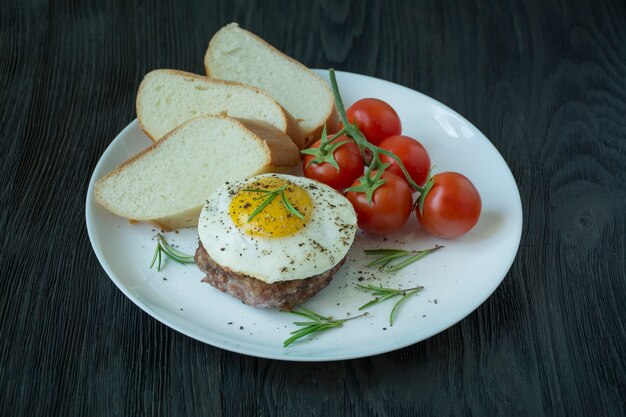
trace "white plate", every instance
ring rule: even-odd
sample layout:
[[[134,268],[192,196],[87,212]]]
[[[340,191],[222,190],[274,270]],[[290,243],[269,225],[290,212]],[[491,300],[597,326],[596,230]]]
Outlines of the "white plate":
[[[184,266],[169,262],[160,273],[148,267],[153,253],[155,229],[149,224],[129,225],[126,220],[112,215],[97,204],[92,191],[95,181],[151,143],[134,121],[119,134],[103,154],[91,178],[86,203],[86,218],[89,236],[98,259],[109,276],[125,295],[146,312],[168,326],[195,339],[227,350],[260,357],[296,361],[325,361],[364,357],[398,349],[421,341],[453,325],[478,307],[499,285],[509,270],[519,246],[522,227],[522,212],[520,196],[514,179],[504,160],[486,137],[464,118],[440,103],[420,93],[389,82],[357,74],[337,72],[337,77],[346,107],[362,97],[378,97],[388,102],[397,110],[403,125],[403,134],[418,138],[428,150],[437,172],[452,170],[465,174],[475,185],[482,196],[483,210],[477,226],[468,234],[455,240],[444,241],[430,237],[420,230],[413,215],[402,230],[384,239],[359,234],[346,263],[329,286],[305,304],[309,309],[339,318],[358,314],[358,308],[372,297],[355,287],[357,283],[403,287],[424,286],[424,290],[411,298],[400,308],[394,326],[389,326],[388,319],[393,300],[371,307],[369,316],[347,322],[342,328],[319,333],[283,349],[282,343],[295,327],[291,323],[299,317],[287,313],[253,309],[199,281],[204,275],[193,265]],[[378,247],[427,248],[442,243],[445,248],[392,275],[367,268],[363,249]],[[192,228],[167,235],[168,240],[191,255],[195,250],[197,234]],[[327,80],[327,71],[315,71]]]

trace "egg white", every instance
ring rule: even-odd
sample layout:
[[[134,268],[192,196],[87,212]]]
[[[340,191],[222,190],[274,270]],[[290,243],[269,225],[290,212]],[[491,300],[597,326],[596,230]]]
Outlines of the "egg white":
[[[357,217],[351,203],[342,195],[330,187],[307,178],[280,174],[263,174],[243,181],[227,183],[214,192],[206,202],[200,215],[198,227],[200,241],[211,258],[218,264],[235,272],[247,275],[268,283],[308,278],[326,271],[340,262],[346,255],[354,239],[357,228]],[[229,215],[229,207],[232,197],[241,189],[258,179],[267,176],[274,176],[286,179],[304,188],[308,193],[313,206],[310,219],[304,227],[293,235],[276,238],[253,237],[238,229]]]

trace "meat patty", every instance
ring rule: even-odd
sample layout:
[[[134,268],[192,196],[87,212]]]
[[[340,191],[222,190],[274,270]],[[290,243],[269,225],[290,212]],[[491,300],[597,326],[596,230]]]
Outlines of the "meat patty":
[[[270,284],[249,276],[234,272],[217,264],[208,254],[200,241],[194,259],[200,270],[207,274],[203,281],[218,289],[239,299],[246,304],[258,308],[276,308],[284,310],[291,310],[297,305],[311,298],[329,284],[335,274],[345,262],[345,257],[334,267],[320,274],[304,279],[285,281]]]

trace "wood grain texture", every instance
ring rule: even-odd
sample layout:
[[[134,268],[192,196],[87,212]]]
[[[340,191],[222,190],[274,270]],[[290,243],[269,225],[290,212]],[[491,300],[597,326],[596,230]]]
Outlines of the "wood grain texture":
[[[615,416],[626,415],[626,88],[626,7],[623,1],[381,1],[207,1],[167,2],[6,0],[0,3],[0,204],[0,416],[164,415],[280,416],[285,415],[402,416]],[[329,363],[289,363],[247,357],[204,345],[165,327],[133,305],[109,280],[91,251],[84,220],[84,201],[89,177],[99,158],[114,136],[134,118],[134,95],[142,76],[153,68],[172,68],[201,73],[203,53],[212,34],[222,25],[235,20],[310,67],[330,67],[371,75],[402,84],[431,96],[464,115],[491,139],[511,168],[522,194],[525,223],[520,251],[505,281],[479,309],[455,326],[417,345],[372,358]]]

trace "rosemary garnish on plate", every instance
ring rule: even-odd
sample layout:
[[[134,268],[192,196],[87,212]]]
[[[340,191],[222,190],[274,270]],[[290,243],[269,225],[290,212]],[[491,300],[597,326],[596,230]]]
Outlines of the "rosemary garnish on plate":
[[[242,191],[250,192],[263,193],[260,196],[255,198],[255,200],[266,198],[250,215],[247,220],[249,222],[277,197],[280,196],[282,201],[285,206],[292,214],[301,219],[304,219],[304,217],[289,201],[284,192],[287,187],[287,184],[275,190],[259,189],[254,188],[252,189],[245,189]]]
[[[444,247],[445,246],[436,246],[430,249],[420,250],[385,249],[368,249],[364,251],[366,255],[373,256],[378,256],[378,258],[367,264],[368,267],[379,266],[386,272],[395,272],[421,259],[427,255],[435,251]],[[403,258],[401,262],[390,265],[391,261],[398,261]]]
[[[370,301],[359,308],[361,310],[399,296],[402,296],[395,304],[391,311],[389,319],[391,327],[393,325],[398,308],[406,299],[422,290],[423,286],[418,286],[413,288],[403,289],[386,288],[381,285],[377,287],[373,285],[363,285],[357,284],[358,287],[372,292],[372,294],[375,298]]]
[[[194,255],[188,255],[179,251],[166,242],[166,238],[160,233],[156,234],[157,241],[157,245],[155,249],[154,254],[150,266],[151,269],[158,260],[157,270],[161,272],[162,262],[162,254],[164,254],[168,257],[177,262],[183,264],[189,264],[194,263]]]
[[[301,328],[290,333],[293,335],[284,341],[283,346],[286,347],[299,339],[307,336],[313,333],[319,332],[333,328],[342,327],[344,322],[368,315],[367,311],[360,315],[343,319],[334,319],[331,317],[326,317],[300,306],[297,310],[290,311],[290,313],[305,317],[312,321],[300,322],[293,322],[294,325],[302,327]]]

